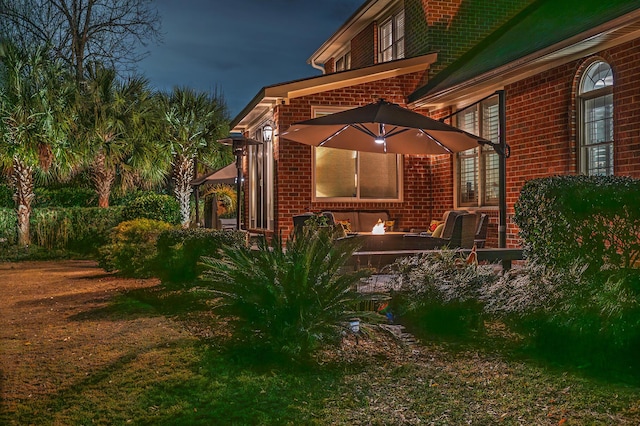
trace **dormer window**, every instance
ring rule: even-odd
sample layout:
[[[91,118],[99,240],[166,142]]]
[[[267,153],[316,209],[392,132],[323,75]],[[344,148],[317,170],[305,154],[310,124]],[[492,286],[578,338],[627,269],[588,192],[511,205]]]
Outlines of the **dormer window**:
[[[405,34],[404,27],[404,10],[399,11],[381,24],[379,28],[379,56],[380,62],[384,62],[404,58],[404,38]]]

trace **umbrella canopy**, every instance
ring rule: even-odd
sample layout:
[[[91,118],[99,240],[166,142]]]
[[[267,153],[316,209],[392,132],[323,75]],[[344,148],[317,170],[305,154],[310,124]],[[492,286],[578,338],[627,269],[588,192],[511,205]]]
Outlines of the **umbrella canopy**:
[[[280,134],[281,137],[297,142],[310,145],[366,152],[405,154],[425,154],[429,155],[450,154],[477,147],[477,145],[491,142],[454,127],[381,99],[377,102],[360,107],[296,123],[290,126],[288,130]]]
[[[233,184],[236,182],[237,174],[237,169],[235,163],[233,163],[227,166],[196,179],[191,182],[191,186],[199,186],[205,184]]]

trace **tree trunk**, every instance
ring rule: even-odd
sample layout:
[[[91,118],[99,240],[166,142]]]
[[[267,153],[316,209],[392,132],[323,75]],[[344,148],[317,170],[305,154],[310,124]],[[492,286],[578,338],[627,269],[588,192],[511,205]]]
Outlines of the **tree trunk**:
[[[99,152],[91,167],[91,175],[98,198],[98,206],[101,208],[108,208],[111,189],[116,175],[115,170],[111,169],[106,166],[105,157],[104,152]]]
[[[35,196],[34,191],[33,172],[33,168],[23,163],[18,157],[13,157],[13,171],[11,180],[15,190],[13,198],[15,202],[18,222],[18,244],[23,247],[30,245],[30,235],[29,220],[32,209],[31,204]]]
[[[188,228],[190,220],[190,197],[193,189],[190,183],[193,179],[193,159],[179,156],[175,159],[174,166],[174,193],[178,202],[180,207],[181,223],[183,228]]]

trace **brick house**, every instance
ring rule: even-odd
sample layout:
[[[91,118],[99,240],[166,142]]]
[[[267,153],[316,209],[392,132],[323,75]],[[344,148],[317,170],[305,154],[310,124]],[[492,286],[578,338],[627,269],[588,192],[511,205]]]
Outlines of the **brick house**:
[[[323,75],[264,87],[231,123],[234,131],[262,140],[264,127],[274,128],[273,138],[259,147],[250,147],[244,166],[248,181],[245,193],[246,228],[287,236],[293,228],[292,216],[308,211],[341,210],[387,210],[399,229],[421,228],[450,209],[461,208],[490,214],[491,220],[487,246],[497,246],[498,200],[498,155],[490,148],[476,149],[453,155],[433,156],[409,156],[363,153],[306,146],[277,136],[295,122],[370,103],[382,98],[493,140],[500,136],[500,106],[505,109],[504,134],[511,153],[507,163],[507,246],[518,246],[517,229],[510,220],[521,186],[529,179],[560,174],[613,174],[640,177],[640,4],[635,0],[600,2],[592,0],[495,0],[368,0],[307,60],[310,65],[323,71]]]

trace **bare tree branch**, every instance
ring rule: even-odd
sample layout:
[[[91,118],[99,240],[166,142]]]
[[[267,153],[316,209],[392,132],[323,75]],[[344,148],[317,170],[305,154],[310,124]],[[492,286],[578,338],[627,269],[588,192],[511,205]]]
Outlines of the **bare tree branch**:
[[[84,80],[86,65],[92,62],[99,62],[108,67],[112,67],[122,72],[130,71],[133,65],[149,53],[142,49],[147,43],[161,41],[160,18],[153,0],[0,0],[0,36],[11,39],[15,43],[22,46],[47,45],[73,70],[78,81]]]

